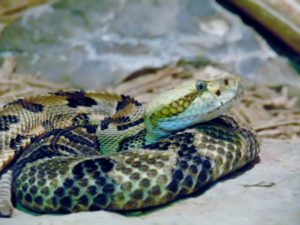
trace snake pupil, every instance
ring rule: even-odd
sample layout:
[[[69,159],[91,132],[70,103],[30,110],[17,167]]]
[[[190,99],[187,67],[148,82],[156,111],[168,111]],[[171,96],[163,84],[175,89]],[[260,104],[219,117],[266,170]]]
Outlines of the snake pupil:
[[[196,85],[196,89],[200,91],[204,90],[206,85],[205,86],[205,82],[203,81],[198,81]]]

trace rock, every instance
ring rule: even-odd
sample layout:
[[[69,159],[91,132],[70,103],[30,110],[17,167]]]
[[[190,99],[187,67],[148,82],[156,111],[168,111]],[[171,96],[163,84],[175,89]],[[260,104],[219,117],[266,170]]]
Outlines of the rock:
[[[296,84],[300,82],[295,72],[288,64],[287,60],[278,56],[255,32],[252,28],[245,26],[238,17],[234,16],[220,6],[215,1],[199,0],[182,1],[178,0],[135,1],[123,0],[88,1],[62,0],[54,4],[44,4],[26,11],[20,19],[7,26],[3,31],[0,40],[0,58],[11,54],[18,59],[18,73],[35,73],[39,72],[48,79],[56,82],[67,81],[77,88],[102,89],[109,84],[116,83],[129,73],[145,67],[158,67],[184,59],[190,59],[200,56],[216,63],[228,70],[263,82],[280,82]]]

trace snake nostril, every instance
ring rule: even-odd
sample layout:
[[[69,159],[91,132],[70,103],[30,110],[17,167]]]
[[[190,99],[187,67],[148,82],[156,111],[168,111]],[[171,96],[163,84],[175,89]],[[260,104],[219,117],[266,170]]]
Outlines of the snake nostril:
[[[221,92],[222,91],[218,90],[214,93],[218,96],[222,95],[221,94]]]

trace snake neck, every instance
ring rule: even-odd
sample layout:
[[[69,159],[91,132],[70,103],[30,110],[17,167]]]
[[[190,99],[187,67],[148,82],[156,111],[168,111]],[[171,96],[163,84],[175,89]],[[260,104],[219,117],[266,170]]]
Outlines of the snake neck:
[[[113,116],[105,118],[98,127],[96,132],[97,140],[98,147],[101,155],[105,155],[112,154],[117,152],[126,151],[132,149],[137,149],[142,147],[146,145],[152,144],[165,137],[170,135],[170,132],[163,132],[156,129],[149,124],[146,123],[144,107],[140,106],[135,108],[130,117],[125,118],[122,116]]]
[[[112,154],[118,152],[125,151],[142,147],[146,144],[146,138],[147,132],[146,125],[144,121],[144,107],[141,105],[136,105],[129,103],[123,110],[119,111],[114,114],[103,119],[98,127],[96,132],[98,148],[101,154],[101,155],[105,155]]]

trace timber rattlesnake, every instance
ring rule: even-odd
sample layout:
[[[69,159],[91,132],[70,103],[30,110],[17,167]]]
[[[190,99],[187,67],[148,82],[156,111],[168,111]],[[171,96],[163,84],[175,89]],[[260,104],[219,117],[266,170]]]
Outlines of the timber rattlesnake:
[[[19,99],[3,107],[0,112],[0,169],[3,178],[12,174],[12,191],[14,199],[27,209],[44,213],[66,213],[102,209],[116,211],[136,210],[161,205],[200,190],[203,186],[240,168],[254,159],[259,154],[259,143],[255,133],[229,116],[221,116],[240,95],[241,89],[238,76],[226,74],[210,80],[192,81],[161,94],[144,106],[129,96],[112,94],[104,92],[62,91],[46,95]],[[9,188],[7,184],[0,192],[0,211],[3,216],[11,216],[10,199],[3,194]]]

